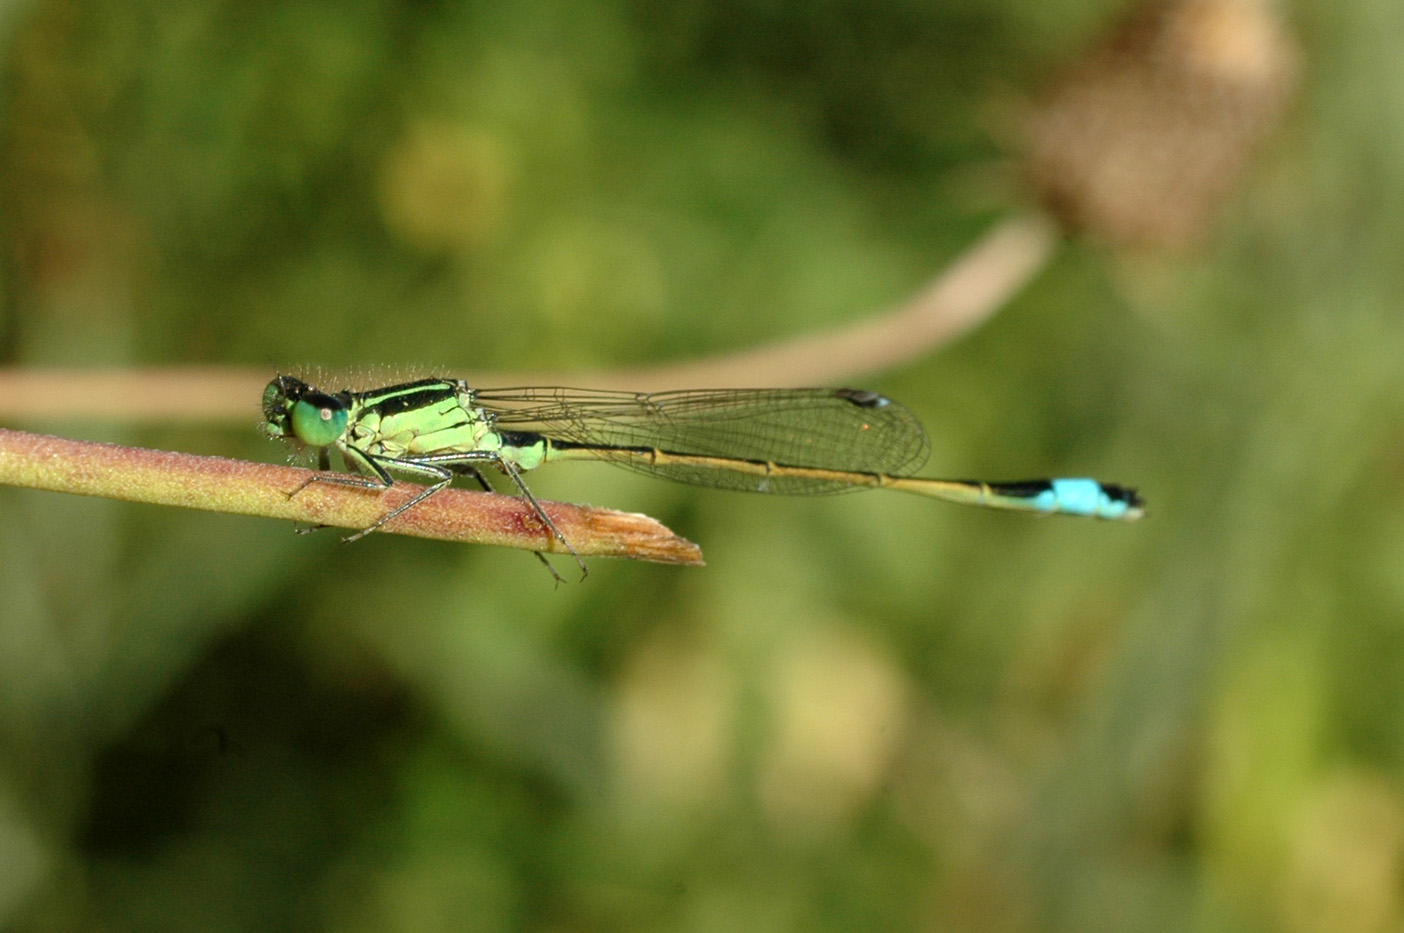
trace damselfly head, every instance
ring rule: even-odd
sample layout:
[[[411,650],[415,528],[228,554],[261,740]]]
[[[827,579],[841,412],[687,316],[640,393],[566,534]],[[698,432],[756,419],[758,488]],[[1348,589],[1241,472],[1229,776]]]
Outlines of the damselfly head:
[[[292,376],[278,375],[265,389],[263,400],[265,420],[265,433],[271,438],[290,438],[312,447],[325,447],[336,442],[345,431],[349,420],[348,399],[342,396],[331,396],[321,392]]]

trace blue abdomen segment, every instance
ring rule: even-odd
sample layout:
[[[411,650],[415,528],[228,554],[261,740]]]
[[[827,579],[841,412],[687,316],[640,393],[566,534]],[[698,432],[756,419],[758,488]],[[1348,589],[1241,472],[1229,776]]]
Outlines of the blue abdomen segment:
[[[990,484],[993,492],[998,496],[1023,501],[1025,508],[1051,514],[1066,514],[1112,520],[1138,519],[1143,513],[1143,503],[1138,493],[1133,489],[1112,484],[1104,484],[1089,478],[1060,478],[1058,479]]]

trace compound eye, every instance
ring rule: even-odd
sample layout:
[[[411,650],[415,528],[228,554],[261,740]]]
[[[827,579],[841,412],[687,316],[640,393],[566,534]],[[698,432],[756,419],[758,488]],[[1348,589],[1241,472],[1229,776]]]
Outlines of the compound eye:
[[[268,384],[263,394],[262,406],[265,417],[270,420],[283,411],[285,398],[279,380],[275,379]]]
[[[297,439],[310,446],[325,447],[337,441],[345,431],[348,421],[348,410],[337,399],[318,393],[313,393],[303,397],[293,405],[291,413],[292,430]]]

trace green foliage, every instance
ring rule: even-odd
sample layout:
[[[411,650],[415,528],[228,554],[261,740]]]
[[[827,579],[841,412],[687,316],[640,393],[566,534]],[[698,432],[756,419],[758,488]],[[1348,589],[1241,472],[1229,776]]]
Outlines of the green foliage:
[[[1401,486],[1404,128],[1397,3],[1368,0],[1300,11],[1309,83],[1295,113],[1202,253],[1129,257],[1077,242],[1003,315],[938,358],[867,381],[918,410],[933,434],[932,475],[1096,475],[1141,486],[1152,515],[1130,528],[982,513],[876,494],[787,502],[679,488],[589,466],[541,472],[538,494],[652,513],[707,549],[702,571],[594,561],[588,581],[557,588],[528,555],[373,536],[350,547],[270,523],[6,490],[0,498],[0,916],[13,929],[572,930],[1394,928],[1404,917],[1404,716]],[[853,319],[909,294],[1020,197],[1000,161],[1005,112],[1102,27],[1108,4],[698,2],[314,3],[37,0],[4,20],[0,349],[8,365],[291,364],[577,371],[723,352]],[[245,433],[163,433],[166,445],[268,458],[252,397]]]

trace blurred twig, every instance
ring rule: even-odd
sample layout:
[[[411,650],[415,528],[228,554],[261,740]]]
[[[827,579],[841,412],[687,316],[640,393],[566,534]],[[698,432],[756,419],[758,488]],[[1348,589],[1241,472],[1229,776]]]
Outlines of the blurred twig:
[[[999,225],[907,302],[896,309],[829,332],[813,334],[730,355],[649,368],[582,374],[468,372],[448,374],[481,386],[567,383],[584,387],[662,390],[670,388],[829,385],[912,361],[957,338],[994,314],[1043,267],[1057,242],[1056,228],[1039,216],[1027,214]],[[271,372],[211,366],[146,370],[0,370],[0,419],[80,418],[113,422],[214,422],[257,419],[257,400]]]
[[[0,428],[0,483],[38,489],[358,529],[367,527],[387,511],[423,488],[403,482],[381,492],[318,483],[288,497],[310,474],[304,469],[64,439]],[[522,498],[481,492],[444,490],[388,522],[379,531],[420,537],[560,553],[565,550]],[[540,504],[580,556],[610,556],[688,565],[702,564],[700,549],[647,516],[553,502]]]
[[[905,303],[890,311],[828,332],[804,335],[768,346],[719,357],[652,368],[606,374],[587,384],[591,387],[647,388],[652,391],[676,388],[830,385],[913,361],[958,338],[995,314],[1045,266],[1059,238],[1056,227],[1041,215],[1029,214],[1009,219],[991,231]]]

